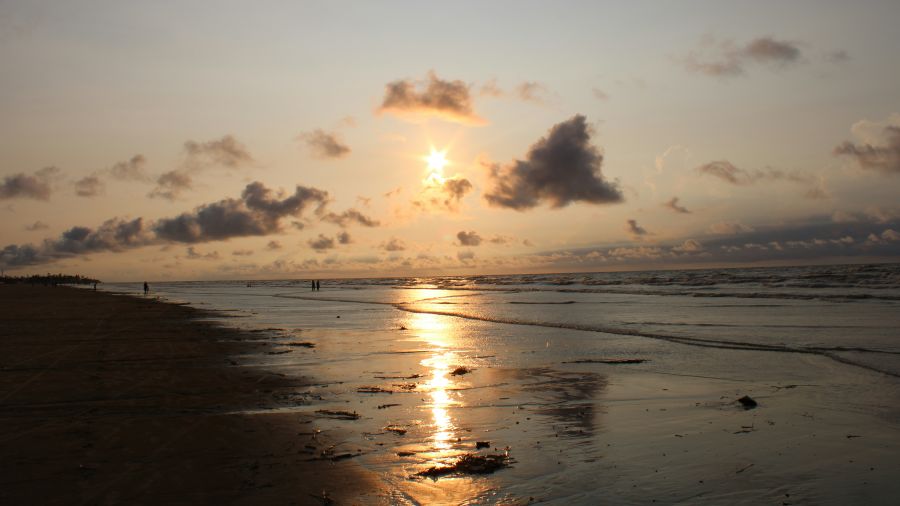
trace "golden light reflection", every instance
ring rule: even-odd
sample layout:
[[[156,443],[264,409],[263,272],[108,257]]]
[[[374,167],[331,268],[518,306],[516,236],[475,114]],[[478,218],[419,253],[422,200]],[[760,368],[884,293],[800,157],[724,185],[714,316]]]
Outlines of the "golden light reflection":
[[[448,408],[459,405],[458,395],[451,390],[454,382],[450,374],[457,361],[457,353],[450,348],[454,343],[454,337],[447,318],[437,315],[422,313],[412,313],[410,327],[421,332],[420,336],[434,348],[432,354],[421,361],[421,365],[430,369],[431,376],[424,386],[430,398],[430,407],[434,429],[431,437],[435,450],[440,453],[451,450],[455,435],[456,426]]]

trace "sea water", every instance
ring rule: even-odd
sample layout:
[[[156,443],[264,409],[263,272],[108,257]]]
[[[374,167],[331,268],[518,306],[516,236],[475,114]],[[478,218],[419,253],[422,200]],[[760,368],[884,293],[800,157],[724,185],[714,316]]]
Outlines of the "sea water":
[[[857,452],[859,460],[879,460],[879,448],[899,449],[900,317],[900,264],[636,272],[320,280],[322,290],[312,291],[308,280],[212,281],[151,283],[152,295],[218,311],[224,324],[245,328],[281,346],[272,355],[236,357],[238,365],[312,378],[284,407],[311,415],[320,408],[358,412],[358,421],[318,420],[320,428],[350,433],[341,448],[389,483],[390,502],[404,504],[544,501],[593,504],[600,498],[622,503],[724,500],[740,489],[748,502],[776,499],[788,477],[810,501],[840,503],[858,496],[840,480],[855,476],[850,463],[825,464],[810,457],[815,452]],[[417,478],[415,474],[473,452],[507,455],[513,466],[486,477],[452,476],[436,480]],[[851,437],[852,425],[879,427],[865,443]],[[734,400],[751,393],[762,406],[746,413]],[[890,468],[865,477],[891,490]],[[809,438],[810,431],[838,440],[839,449]],[[772,445],[785,444],[784,459],[771,463]],[[134,293],[140,285],[110,284],[107,289]],[[489,442],[489,449],[475,450],[478,441]],[[766,432],[766,443],[750,440]],[[730,448],[720,455],[709,448]],[[821,409],[833,415],[823,422]]]

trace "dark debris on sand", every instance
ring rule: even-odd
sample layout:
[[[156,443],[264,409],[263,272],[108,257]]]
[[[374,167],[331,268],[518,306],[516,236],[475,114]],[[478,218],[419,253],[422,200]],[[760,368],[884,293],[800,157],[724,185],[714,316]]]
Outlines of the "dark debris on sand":
[[[346,420],[356,420],[360,418],[360,415],[354,411],[352,412],[340,410],[326,410],[317,410],[316,413],[330,418]]]
[[[357,393],[385,393],[392,394],[393,392],[392,390],[381,388],[383,387],[371,386],[364,386],[357,388]]]
[[[757,407],[758,403],[752,398],[746,395],[736,400],[747,410],[752,409]]]
[[[437,478],[453,474],[491,474],[498,470],[509,466],[509,458],[504,454],[484,455],[466,454],[458,458],[456,462],[450,465],[442,466],[435,466],[415,474],[415,476],[426,477],[436,480]]]
[[[459,366],[454,369],[454,370],[450,372],[450,375],[454,376],[458,376],[467,374],[473,371],[473,369],[463,366]]]
[[[561,363],[568,364],[581,364],[594,363],[611,364],[615,365],[620,364],[636,364],[643,363],[648,361],[647,359],[627,358],[621,359],[582,359],[571,361],[566,361]]]

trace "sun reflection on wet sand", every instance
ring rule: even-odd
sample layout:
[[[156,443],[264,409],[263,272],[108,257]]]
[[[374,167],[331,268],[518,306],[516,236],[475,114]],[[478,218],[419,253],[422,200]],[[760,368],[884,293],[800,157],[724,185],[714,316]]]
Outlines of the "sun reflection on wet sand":
[[[411,315],[411,327],[421,332],[420,337],[433,347],[433,353],[419,363],[431,370],[431,376],[424,386],[430,397],[430,406],[433,428],[433,432],[430,438],[433,443],[436,453],[435,457],[444,457],[452,448],[456,428],[448,408],[460,405],[460,400],[457,394],[449,390],[454,384],[450,373],[457,359],[457,353],[449,348],[455,343],[450,326],[445,318],[437,315],[420,313]]]

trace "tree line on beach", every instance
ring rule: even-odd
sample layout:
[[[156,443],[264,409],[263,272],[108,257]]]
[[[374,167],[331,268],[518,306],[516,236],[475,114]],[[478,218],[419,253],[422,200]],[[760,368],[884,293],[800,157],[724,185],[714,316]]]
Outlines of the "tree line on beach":
[[[36,274],[28,276],[16,276],[0,275],[0,284],[28,284],[49,285],[72,284],[88,285],[99,283],[99,280],[80,275],[61,274],[63,273],[53,274],[48,273],[43,275]]]

